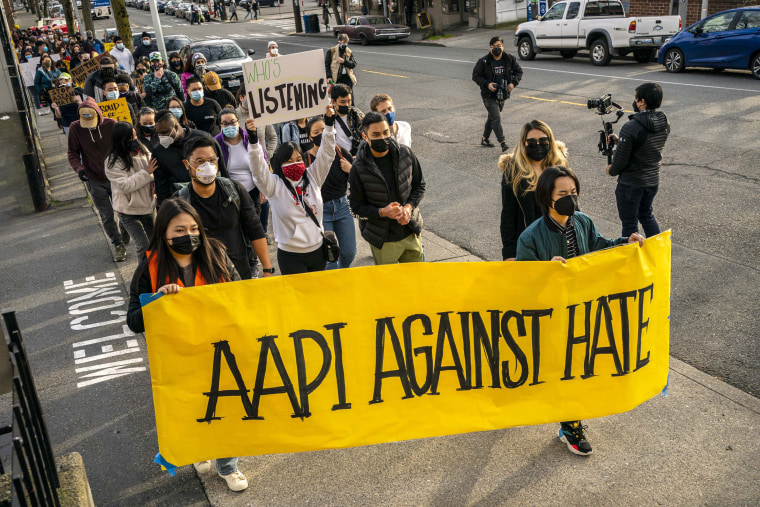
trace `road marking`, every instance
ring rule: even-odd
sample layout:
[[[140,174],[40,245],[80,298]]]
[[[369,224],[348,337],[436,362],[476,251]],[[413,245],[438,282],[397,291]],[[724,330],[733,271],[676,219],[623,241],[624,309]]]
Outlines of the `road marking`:
[[[73,331],[83,331],[103,326],[115,326],[103,332],[109,335],[72,343],[75,373],[92,372],[77,376],[77,387],[80,388],[139,372],[147,372],[147,367],[135,365],[144,362],[144,358],[140,357],[114,362],[100,363],[104,359],[131,354],[144,355],[134,334],[125,323],[127,304],[114,273],[109,272],[101,277],[89,276],[82,282],[75,283],[72,279],[62,282],[67,298],[68,312],[71,317],[70,326]],[[78,367],[80,364],[99,362],[91,366]],[[126,348],[114,348],[122,343]],[[92,353],[88,353],[86,347],[91,347]],[[135,367],[124,368],[127,363]],[[93,322],[85,322],[92,318]]]
[[[589,73],[528,67],[522,66],[522,68],[527,70],[548,72],[561,73],[586,77],[610,79],[615,80],[624,80],[640,82],[650,82],[654,79],[649,79],[622,77]],[[466,61],[447,58],[388,53],[373,53],[369,51],[357,50],[353,50],[353,54],[363,54],[375,56],[390,56],[421,59],[466,64],[472,66],[474,61]],[[663,84],[677,86],[733,91],[748,92],[757,94],[758,90],[730,87],[673,82],[657,80],[658,84]],[[320,46],[294,43],[283,41],[281,44],[313,48],[323,48]]]
[[[558,100],[541,98],[529,96],[520,95],[521,98],[526,98],[535,100],[551,102],[558,102]]]
[[[360,68],[361,72],[365,72],[370,73],[382,75],[393,77],[402,78],[410,78],[407,76],[397,75],[393,74],[389,74],[375,71],[372,71],[361,69]]]
[[[578,103],[571,102],[565,101],[558,101],[561,103],[566,104],[579,106],[583,107],[587,107],[587,105]]]

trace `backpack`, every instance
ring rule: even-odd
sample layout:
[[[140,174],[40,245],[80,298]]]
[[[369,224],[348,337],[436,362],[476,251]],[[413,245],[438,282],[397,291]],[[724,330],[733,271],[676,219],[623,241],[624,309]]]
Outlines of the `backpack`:
[[[222,177],[218,177],[216,181],[227,198],[223,205],[226,206],[231,202],[235,205],[236,210],[240,213],[241,203],[240,196],[234,183],[229,179]],[[175,196],[182,199],[191,204],[192,204],[190,197],[190,183],[179,183],[174,185],[176,190]]]

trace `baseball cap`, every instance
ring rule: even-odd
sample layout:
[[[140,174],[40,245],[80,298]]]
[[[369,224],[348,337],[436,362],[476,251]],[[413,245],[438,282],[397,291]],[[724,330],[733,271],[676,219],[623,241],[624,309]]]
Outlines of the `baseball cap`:
[[[210,90],[216,90],[221,89],[221,82],[218,76],[215,72],[207,72],[204,79],[206,87]]]
[[[149,57],[150,61],[162,61],[162,56],[159,51],[155,51],[151,53],[150,53]]]
[[[275,41],[271,41],[267,44],[267,48],[269,48],[274,45],[275,46],[277,47],[278,45]]]
[[[64,72],[59,75],[59,79],[67,79],[71,80],[71,78],[70,74]]]

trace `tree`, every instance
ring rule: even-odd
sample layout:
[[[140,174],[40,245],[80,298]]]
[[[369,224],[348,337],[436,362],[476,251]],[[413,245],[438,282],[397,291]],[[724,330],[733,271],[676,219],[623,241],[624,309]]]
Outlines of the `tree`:
[[[85,30],[92,32],[94,38],[95,32],[92,16],[91,5],[91,0],[82,0],[82,13],[84,20]]]
[[[340,25],[344,24],[341,20],[338,9],[337,0],[327,0],[325,1],[330,1],[332,4],[334,15],[336,20],[336,24]]]
[[[64,12],[65,17],[69,36],[73,38],[74,35],[77,31],[76,27],[76,23],[73,4],[74,0],[64,0],[63,4]]]
[[[111,0],[111,4],[112,12],[119,35],[122,39],[125,46],[131,51],[133,51],[133,39],[129,17],[124,0]]]

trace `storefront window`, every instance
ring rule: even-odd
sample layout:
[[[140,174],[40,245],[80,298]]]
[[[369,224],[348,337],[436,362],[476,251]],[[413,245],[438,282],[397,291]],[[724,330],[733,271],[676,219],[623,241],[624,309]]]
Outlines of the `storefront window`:
[[[460,12],[460,0],[442,0],[443,12],[449,14],[454,14]]]
[[[477,14],[477,0],[464,0],[464,12],[472,14]]]

